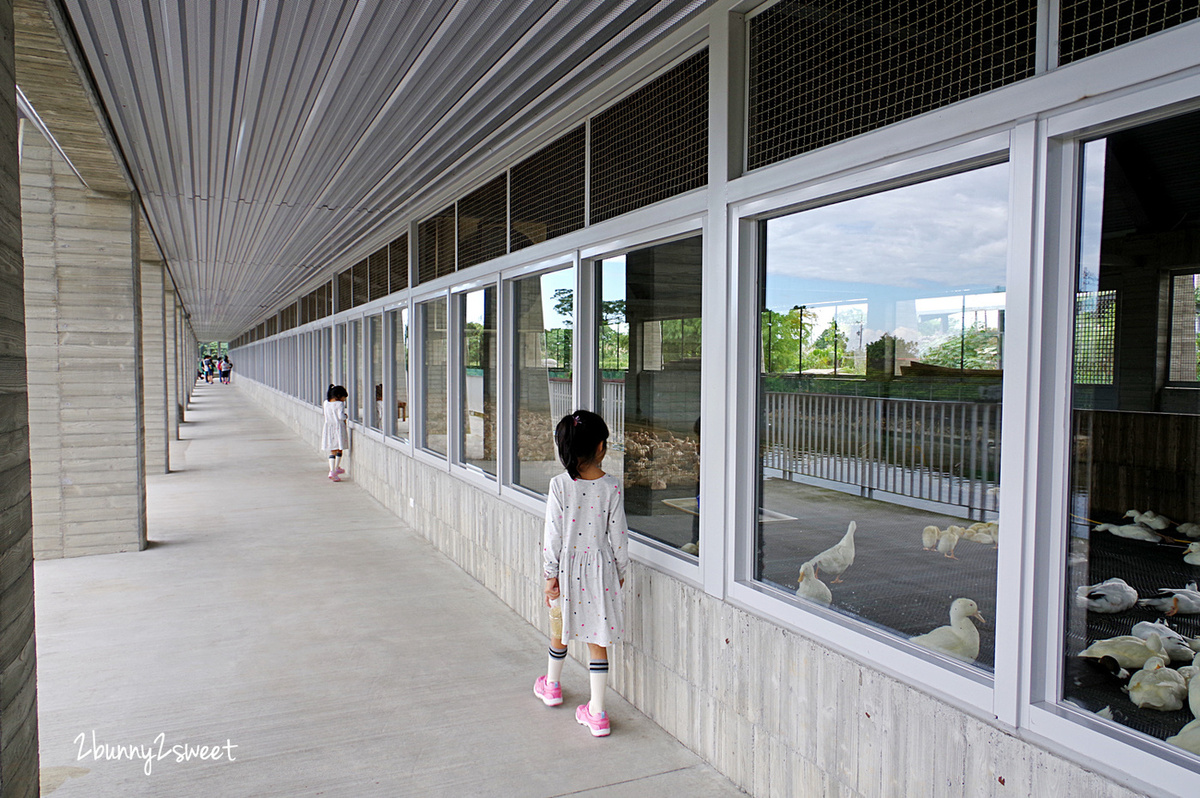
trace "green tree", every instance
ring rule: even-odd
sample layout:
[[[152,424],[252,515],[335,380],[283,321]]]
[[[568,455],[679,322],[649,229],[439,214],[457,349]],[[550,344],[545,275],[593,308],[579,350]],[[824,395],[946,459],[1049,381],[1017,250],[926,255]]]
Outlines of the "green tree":
[[[959,334],[953,335],[933,345],[921,355],[921,361],[933,365],[961,369],[1001,369],[1000,359],[1001,349],[1001,335],[998,329],[988,327],[981,323],[977,323]]]

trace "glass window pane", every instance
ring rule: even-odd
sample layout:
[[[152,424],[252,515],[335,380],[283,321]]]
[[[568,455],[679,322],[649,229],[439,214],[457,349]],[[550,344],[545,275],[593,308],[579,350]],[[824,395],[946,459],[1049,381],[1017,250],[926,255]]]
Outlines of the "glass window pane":
[[[409,336],[408,329],[408,308],[392,312],[393,353],[394,361],[393,369],[394,389],[396,406],[395,434],[399,439],[407,440],[410,434],[409,407],[409,397],[407,377]]]
[[[625,505],[630,529],[691,554],[698,553],[699,513],[699,427],[700,411],[702,238],[696,237],[631,252],[602,261],[598,339],[602,414],[610,428],[609,453],[603,464],[604,470],[624,479]]]
[[[989,671],[994,662],[997,515],[1008,213],[1008,166],[1001,164],[777,218],[763,224],[766,241],[760,311],[760,467],[756,578]]]
[[[351,381],[349,346],[349,338],[348,325],[343,324],[338,327],[338,343],[340,363],[340,372],[337,380],[332,380],[346,386]]]
[[[424,303],[421,317],[423,340],[422,374],[424,391],[424,427],[422,439],[424,448],[443,455],[447,455],[447,375],[447,301],[443,298]]]
[[[464,462],[478,467],[487,473],[496,475],[497,337],[496,333],[497,313],[496,287],[490,287],[470,292],[461,297],[464,316],[463,336],[462,409],[462,449]]]
[[[370,380],[373,386],[372,391],[374,400],[370,422],[370,426],[376,429],[382,429],[383,409],[383,343],[382,316],[377,315],[368,318],[370,355]]]
[[[571,268],[517,280],[513,284],[516,319],[514,386],[516,393],[516,455],[514,483],[543,494],[547,492],[550,478],[563,470],[555,449],[554,432],[558,420],[574,410],[572,403],[574,293],[575,270]]]
[[[1068,549],[1062,696],[1066,701],[1148,735],[1180,746],[1180,729],[1193,720],[1179,668],[1191,664],[1194,652],[1187,644],[1200,634],[1200,596],[1194,589],[1200,570],[1200,401],[1196,387],[1198,242],[1200,238],[1200,154],[1200,113],[1193,113],[1113,134],[1084,145],[1080,234],[1075,303],[1070,482],[1065,523]],[[1103,667],[1107,655],[1134,676],[1127,686]],[[1153,692],[1141,686],[1148,677],[1160,685]],[[1153,655],[1161,655],[1162,669],[1154,669]],[[1155,673],[1137,673],[1144,665]]]
[[[348,407],[350,418],[355,421],[364,421],[364,401],[365,393],[363,389],[365,377],[363,361],[362,334],[362,322],[360,318],[349,323],[350,376],[349,383],[346,387],[350,395],[348,399]]]

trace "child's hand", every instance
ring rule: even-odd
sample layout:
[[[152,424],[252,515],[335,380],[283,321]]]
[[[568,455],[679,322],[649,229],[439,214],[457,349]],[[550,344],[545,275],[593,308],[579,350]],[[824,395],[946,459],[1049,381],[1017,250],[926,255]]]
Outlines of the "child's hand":
[[[559,598],[560,593],[558,577],[547,579],[544,591],[545,595],[545,603],[547,607],[551,607],[551,601]]]

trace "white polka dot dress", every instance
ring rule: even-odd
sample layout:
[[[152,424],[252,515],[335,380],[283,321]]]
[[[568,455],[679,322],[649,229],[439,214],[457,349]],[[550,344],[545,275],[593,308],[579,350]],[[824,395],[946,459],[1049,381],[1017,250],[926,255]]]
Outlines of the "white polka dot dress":
[[[565,473],[552,478],[549,489],[543,548],[544,577],[558,577],[562,597],[563,643],[573,639],[604,646],[620,640],[624,633],[624,609],[620,583],[628,568],[627,524],[623,503],[623,490],[618,480],[610,474],[595,480],[574,479]]]

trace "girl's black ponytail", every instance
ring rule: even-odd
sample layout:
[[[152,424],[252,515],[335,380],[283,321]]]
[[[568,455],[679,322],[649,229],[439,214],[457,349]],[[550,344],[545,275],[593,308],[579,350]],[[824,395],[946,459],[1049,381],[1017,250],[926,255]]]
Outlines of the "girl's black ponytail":
[[[556,425],[555,438],[560,459],[572,479],[578,479],[580,466],[587,464],[595,455],[600,444],[608,441],[609,429],[601,416],[586,410],[578,410],[564,417]]]

